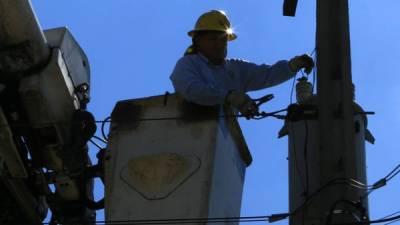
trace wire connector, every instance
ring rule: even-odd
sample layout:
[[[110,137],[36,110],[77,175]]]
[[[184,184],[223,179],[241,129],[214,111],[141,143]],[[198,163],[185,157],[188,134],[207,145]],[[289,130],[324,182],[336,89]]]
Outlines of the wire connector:
[[[273,214],[269,216],[268,217],[268,222],[271,223],[285,219],[290,216],[290,213],[282,213],[280,214]]]
[[[386,178],[383,178],[379,180],[373,184],[372,189],[377,189],[382,187],[386,185],[387,183],[387,182]]]

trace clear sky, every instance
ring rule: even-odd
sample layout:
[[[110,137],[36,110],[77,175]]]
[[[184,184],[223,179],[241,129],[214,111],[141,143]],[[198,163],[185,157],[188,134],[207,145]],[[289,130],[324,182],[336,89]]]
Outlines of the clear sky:
[[[191,41],[186,34],[193,26],[199,15],[211,9],[222,9],[226,11],[239,38],[229,44],[229,57],[241,58],[258,63],[271,64],[281,59],[289,59],[297,54],[310,53],[315,47],[315,0],[299,0],[296,18],[282,17],[282,0],[269,1],[265,0],[238,1],[224,0],[87,0],[33,0],[32,2],[43,29],[67,26],[88,55],[91,68],[91,101],[89,109],[99,121],[109,115],[117,101],[163,94],[165,91],[174,92],[169,77],[175,64]],[[356,87],[356,100],[366,111],[375,111],[376,115],[369,117],[369,128],[375,136],[377,140],[375,145],[367,144],[368,183],[373,183],[387,174],[400,162],[398,141],[400,133],[400,73],[400,0],[350,0],[350,14],[352,65],[353,81]],[[239,120],[254,159],[253,163],[247,170],[242,205],[242,216],[254,216],[288,212],[287,138],[277,139],[277,133],[284,123],[273,119],[257,121]],[[370,217],[376,219],[400,210],[398,202],[400,194],[400,177],[396,177],[385,187],[370,195]],[[291,82],[287,82],[279,86],[249,94],[255,98],[272,92],[276,98],[270,103],[263,106],[262,110],[269,111],[284,108],[289,104]],[[99,196],[102,186],[98,186],[96,189]],[[100,213],[97,219],[102,220],[104,216]],[[287,224],[286,220],[275,224]],[[91,148],[91,152],[95,153],[95,148]],[[265,224],[261,222],[253,224]]]

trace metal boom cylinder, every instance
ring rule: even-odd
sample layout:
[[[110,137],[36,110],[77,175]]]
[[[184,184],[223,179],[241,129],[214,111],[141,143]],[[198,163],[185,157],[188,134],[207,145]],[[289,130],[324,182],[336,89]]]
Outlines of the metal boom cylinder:
[[[4,0],[0,0],[0,77],[3,79],[6,74],[13,73],[17,73],[33,69],[42,65],[48,60],[50,53],[49,47],[47,45],[46,39],[39,24],[31,5],[30,0],[20,0],[16,1]]]

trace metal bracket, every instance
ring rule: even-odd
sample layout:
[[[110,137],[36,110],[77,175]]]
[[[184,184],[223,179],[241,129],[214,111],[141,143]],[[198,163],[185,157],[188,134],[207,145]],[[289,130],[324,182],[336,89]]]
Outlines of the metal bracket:
[[[288,112],[286,118],[286,119],[291,121],[308,120],[316,120],[318,117],[318,110],[316,105],[312,105],[300,104],[302,105],[297,104],[293,104],[288,107]]]
[[[294,17],[296,13],[296,11],[298,0],[284,0],[283,9],[283,15],[286,16]]]

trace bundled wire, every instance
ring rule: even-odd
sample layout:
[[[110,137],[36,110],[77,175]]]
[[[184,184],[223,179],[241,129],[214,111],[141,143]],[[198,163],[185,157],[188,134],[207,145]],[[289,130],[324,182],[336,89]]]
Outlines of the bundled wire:
[[[385,219],[393,216],[400,213],[400,211],[398,211],[393,213],[392,213],[386,216],[381,218],[381,219]],[[386,223],[383,225],[387,225],[400,221],[400,217],[399,219],[396,219]]]
[[[372,185],[367,185],[353,179],[343,178],[337,178],[330,181],[325,184],[308,196],[308,197],[304,203],[294,210],[295,211],[290,212],[290,215],[294,215],[301,211],[303,208],[307,207],[314,198],[323,191],[328,188],[334,185],[342,185],[340,184],[348,185],[354,188],[366,190],[369,191],[365,195],[360,198],[363,199],[369,195],[373,191],[382,187],[386,185],[388,181],[392,179],[400,173],[400,163],[390,172],[383,178],[379,180]],[[383,218],[378,220],[358,222],[353,223],[335,224],[332,225],[356,225],[360,224],[381,223],[388,222],[392,223],[396,220],[400,219],[400,215],[398,216],[388,217],[400,213],[400,211],[389,215]]]
[[[390,217],[383,219],[373,220],[358,222],[341,223],[331,224],[334,225],[365,225],[369,224],[382,223],[389,222],[391,223],[399,220],[400,219],[400,215],[396,216]]]
[[[294,215],[304,208],[307,207],[310,202],[319,194],[323,191],[332,186],[337,185],[347,185],[354,188],[368,190],[374,187],[367,185],[353,179],[343,178],[337,178],[330,181],[323,185],[318,189],[309,195],[305,202],[289,214]]]
[[[394,220],[390,222],[384,224],[384,225],[388,225],[393,223],[398,222],[400,221],[400,217],[399,219]]]
[[[361,197],[363,199],[370,195],[371,193],[377,189],[382,188],[380,187],[386,186],[387,182],[394,178],[396,176],[400,173],[400,165],[399,163],[396,167],[383,178],[374,183],[369,190],[365,195]]]

